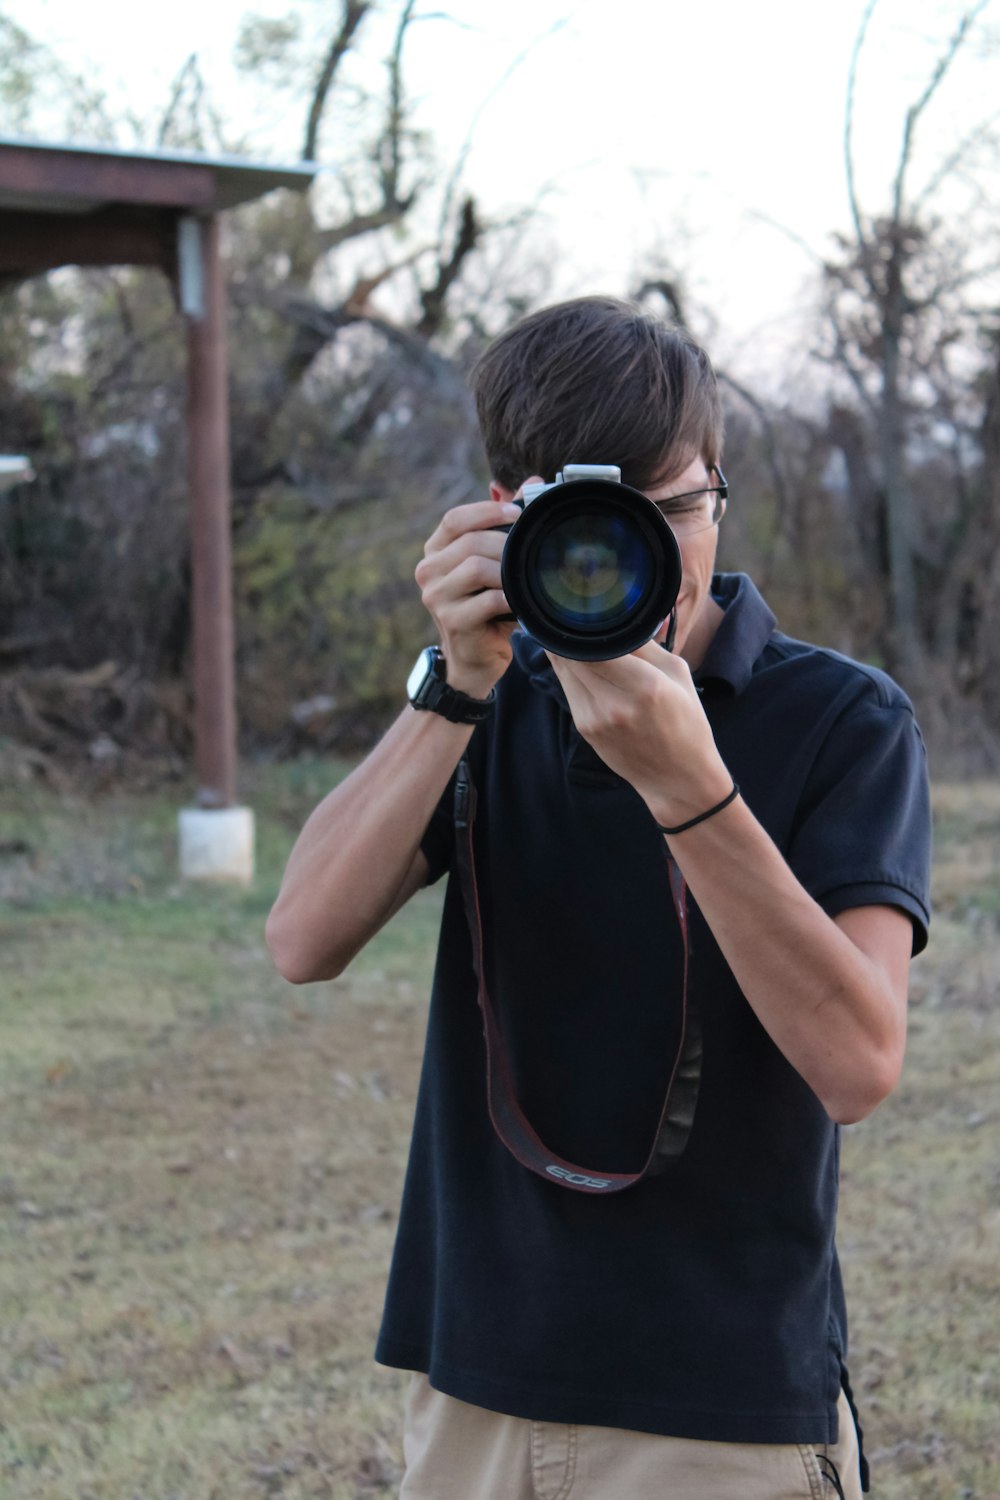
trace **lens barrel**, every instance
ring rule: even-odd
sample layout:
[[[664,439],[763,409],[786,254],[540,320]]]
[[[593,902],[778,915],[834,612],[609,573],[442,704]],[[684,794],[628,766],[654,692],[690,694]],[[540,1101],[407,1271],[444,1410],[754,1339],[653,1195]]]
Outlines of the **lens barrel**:
[[[630,486],[603,479],[578,479],[550,486],[530,502],[508,532],[501,563],[502,586],[513,614],[528,633],[553,654],[576,660],[605,660],[624,655],[650,640],[674,606],[681,582],[681,555],[669,525],[645,495]]]

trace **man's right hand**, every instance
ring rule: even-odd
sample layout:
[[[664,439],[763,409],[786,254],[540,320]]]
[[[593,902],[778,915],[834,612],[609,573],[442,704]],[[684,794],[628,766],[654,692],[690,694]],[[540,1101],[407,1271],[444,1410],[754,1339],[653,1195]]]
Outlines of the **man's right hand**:
[[[414,572],[424,604],[436,624],[447,667],[448,684],[476,699],[486,698],[511,661],[510,637],[517,625],[509,619],[509,607],[501,588],[500,561],[506,537],[496,528],[514,523],[521,511],[503,494],[494,499],[460,506],[447,512],[425,546],[424,556]]]

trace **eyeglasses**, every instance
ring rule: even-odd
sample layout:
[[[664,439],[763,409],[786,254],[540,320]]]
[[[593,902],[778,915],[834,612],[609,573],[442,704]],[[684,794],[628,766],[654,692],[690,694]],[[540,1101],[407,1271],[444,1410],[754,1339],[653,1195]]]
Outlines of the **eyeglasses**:
[[[677,536],[687,537],[694,535],[718,525],[726,513],[729,485],[719,465],[711,465],[709,472],[717,477],[718,484],[680,495],[652,501]]]

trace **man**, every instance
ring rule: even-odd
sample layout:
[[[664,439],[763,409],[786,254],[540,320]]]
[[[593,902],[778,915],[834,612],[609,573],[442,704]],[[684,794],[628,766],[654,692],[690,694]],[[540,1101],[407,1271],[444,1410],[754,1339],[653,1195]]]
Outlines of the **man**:
[[[859,1494],[864,1468],[847,1394],[845,1309],[834,1244],[839,1124],[861,1120],[894,1088],[904,1053],[908,959],[926,943],[929,819],[923,746],[907,700],[883,674],[783,636],[748,577],[713,573],[723,505],[720,402],[708,358],[685,334],[611,298],[585,298],[534,313],[488,349],[472,376],[492,481],[490,499],[449,511],[428,542],[416,575],[442,647],[401,716],[366,761],[313,812],[296,844],[267,932],[279,969],[294,982],[334,976],[420,886],[450,871],[410,1163],[377,1358],[414,1372],[406,1415],[404,1500],[642,1499],[652,1495],[769,1500]],[[617,660],[584,663],[549,655],[507,621],[499,564],[519,487],[575,464],[612,464],[666,516],[681,550],[682,578],[675,610],[655,639]],[[455,795],[455,770],[464,755],[479,801]],[[492,1037],[487,1080],[483,1025]]]

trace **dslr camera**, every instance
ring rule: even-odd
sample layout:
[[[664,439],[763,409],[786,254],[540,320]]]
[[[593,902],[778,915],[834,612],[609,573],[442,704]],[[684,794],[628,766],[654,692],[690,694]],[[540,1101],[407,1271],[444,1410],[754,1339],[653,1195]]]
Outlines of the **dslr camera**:
[[[621,482],[621,468],[611,465],[570,464],[557,474],[554,482],[525,486],[519,518],[508,527],[501,563],[502,586],[514,619],[545,649],[562,657],[583,661],[608,660],[631,652],[654,636],[674,608],[681,581],[681,557],[673,532],[654,504],[642,492]]]

